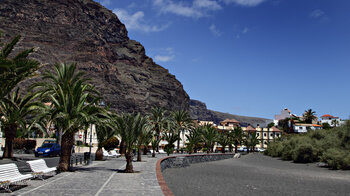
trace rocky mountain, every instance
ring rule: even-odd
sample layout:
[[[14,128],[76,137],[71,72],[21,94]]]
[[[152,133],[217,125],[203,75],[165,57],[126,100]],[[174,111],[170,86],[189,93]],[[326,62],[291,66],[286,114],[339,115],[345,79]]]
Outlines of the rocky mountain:
[[[269,119],[254,117],[250,117],[237,115],[226,113],[219,112],[207,109],[206,104],[197,100],[190,100],[190,108],[191,118],[199,120],[203,120],[214,121],[214,123],[219,124],[219,122],[224,120],[227,119],[234,119],[238,120],[241,124],[241,125],[245,125],[250,124],[256,127],[258,124],[262,127],[266,127],[268,123],[273,122],[271,121],[273,120]]]
[[[114,13],[91,0],[0,0],[0,30],[3,34],[1,42],[7,42],[16,35],[20,34],[23,38],[15,50],[26,48],[37,47],[38,51],[31,56],[47,66],[43,69],[50,69],[54,63],[65,62],[76,62],[80,70],[86,71],[87,75],[103,96],[105,102],[118,112],[146,112],[153,106],[158,105],[173,110],[182,108],[189,109],[189,97],[178,80],[164,68],[156,64],[152,59],[145,55],[145,49],[139,42],[129,39],[127,30]],[[37,79],[33,79],[23,84],[25,86]]]

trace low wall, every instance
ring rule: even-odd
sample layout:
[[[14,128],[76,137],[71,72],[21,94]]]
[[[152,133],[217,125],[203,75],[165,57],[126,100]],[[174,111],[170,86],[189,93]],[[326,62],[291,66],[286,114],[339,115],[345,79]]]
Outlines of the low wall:
[[[204,162],[221,160],[235,157],[233,153],[228,153],[226,154],[200,154],[190,155],[176,156],[166,157],[161,159],[157,161],[156,168],[156,173],[157,179],[162,191],[165,196],[173,196],[172,192],[168,187],[163,177],[162,173],[165,169],[170,168],[175,168],[186,167],[190,165],[190,164]]]
[[[170,168],[175,168],[186,167],[190,165],[190,164],[203,162],[214,161],[231,158],[233,158],[234,154],[230,153],[231,154],[206,154],[192,155],[178,156],[168,157],[161,161],[160,165],[162,173],[165,169]]]

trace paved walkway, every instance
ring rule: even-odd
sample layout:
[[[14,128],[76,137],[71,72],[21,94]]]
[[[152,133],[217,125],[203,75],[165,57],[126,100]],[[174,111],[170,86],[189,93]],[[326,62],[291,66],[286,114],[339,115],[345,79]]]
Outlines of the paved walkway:
[[[156,159],[149,156],[142,156],[143,162],[133,162],[134,170],[139,172],[131,174],[121,173],[116,172],[119,170],[125,169],[125,158],[111,158],[105,161],[95,161],[92,165],[78,168],[75,172],[66,172],[47,179],[43,181],[39,180],[32,180],[28,182],[28,186],[15,191],[11,194],[7,195],[33,195],[37,196],[42,195],[96,195],[144,195],[163,195],[163,194],[157,180],[155,166],[158,159],[163,156],[158,154]]]

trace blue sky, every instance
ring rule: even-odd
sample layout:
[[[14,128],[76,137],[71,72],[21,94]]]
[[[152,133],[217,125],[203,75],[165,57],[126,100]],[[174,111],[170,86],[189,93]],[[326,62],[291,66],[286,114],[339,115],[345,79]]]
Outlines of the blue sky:
[[[97,0],[103,5],[114,12],[127,27],[130,38],[141,42],[145,47],[147,55],[153,58],[155,62],[169,70],[183,84],[184,88],[191,98],[205,102],[209,109],[235,114],[271,118],[283,108],[288,108],[295,114],[301,115],[305,110],[310,108],[316,111],[319,116],[327,113],[344,118],[349,118],[350,111],[350,0],[344,0],[129,0]]]

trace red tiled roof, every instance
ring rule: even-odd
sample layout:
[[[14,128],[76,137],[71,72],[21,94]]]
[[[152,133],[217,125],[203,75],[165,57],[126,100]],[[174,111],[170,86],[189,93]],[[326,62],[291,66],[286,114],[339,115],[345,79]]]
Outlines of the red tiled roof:
[[[253,128],[250,124],[246,129],[247,132],[255,132],[256,130],[257,129]]]
[[[222,121],[222,123],[230,123],[228,122],[234,123],[238,123],[240,122],[234,119],[224,119],[226,120]]]
[[[274,126],[272,127],[271,128],[271,132],[283,132]]]
[[[326,117],[335,118],[335,117],[329,114],[326,114],[320,117]]]

